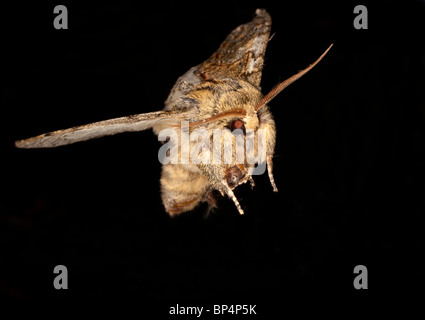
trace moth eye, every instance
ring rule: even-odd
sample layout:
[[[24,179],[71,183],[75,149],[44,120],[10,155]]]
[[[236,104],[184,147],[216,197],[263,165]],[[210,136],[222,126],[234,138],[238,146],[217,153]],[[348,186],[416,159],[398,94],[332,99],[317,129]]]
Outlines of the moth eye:
[[[245,135],[246,131],[243,121],[238,119],[239,120],[235,120],[230,123],[230,129],[232,132],[236,129],[241,129]]]

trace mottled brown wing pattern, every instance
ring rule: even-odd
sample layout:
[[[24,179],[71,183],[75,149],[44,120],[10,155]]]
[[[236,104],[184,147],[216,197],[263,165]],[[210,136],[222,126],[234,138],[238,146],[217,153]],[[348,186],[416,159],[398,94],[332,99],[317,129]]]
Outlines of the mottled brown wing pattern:
[[[199,68],[196,72],[201,79],[209,80],[218,77],[222,77],[240,79],[248,81],[259,89],[261,80],[265,52],[269,39],[271,27],[271,16],[263,9],[257,9],[255,18],[248,23],[241,25],[232,31],[226,38],[214,54],[199,66]]]

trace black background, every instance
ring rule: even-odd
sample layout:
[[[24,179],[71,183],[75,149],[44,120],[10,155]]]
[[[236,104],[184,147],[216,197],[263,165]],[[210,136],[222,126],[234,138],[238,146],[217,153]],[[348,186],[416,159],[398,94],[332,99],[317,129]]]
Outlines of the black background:
[[[146,308],[159,303],[158,316],[167,314],[170,306],[227,303],[257,304],[257,314],[273,313],[293,302],[352,302],[359,307],[381,301],[424,301],[425,107],[425,1],[412,1],[408,3],[339,1],[215,2],[156,2],[116,1],[88,2],[62,1],[20,5],[4,11],[8,17],[4,34],[5,70],[2,97],[1,149],[3,161],[0,226],[0,293],[3,297],[25,301],[126,300],[145,304]],[[335,46],[317,67],[270,102],[277,126],[275,177],[280,193],[274,194],[266,175],[255,177],[256,187],[242,186],[235,192],[247,214],[239,216],[231,200],[221,198],[215,211],[206,217],[206,204],[171,220],[163,209],[159,192],[160,164],[157,159],[159,143],[151,131],[124,134],[54,149],[34,150],[14,149],[14,141],[49,131],[121,116],[159,110],[177,78],[191,67],[208,58],[232,29],[252,18],[257,7],[265,7],[272,16],[274,37],[268,46],[262,84],[264,94],[276,84],[309,65],[333,42]],[[53,267],[60,264],[68,266],[70,290],[55,290],[53,286]],[[67,5],[69,13],[69,30],[55,30],[53,8],[58,4]],[[358,4],[368,5],[369,30],[355,30],[353,8]],[[355,265],[365,265],[369,272],[369,290],[354,290]]]

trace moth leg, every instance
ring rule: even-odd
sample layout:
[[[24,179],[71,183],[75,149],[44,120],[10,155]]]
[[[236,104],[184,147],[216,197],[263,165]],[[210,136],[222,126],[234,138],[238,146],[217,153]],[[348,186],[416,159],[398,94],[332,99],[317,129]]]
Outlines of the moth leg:
[[[267,167],[269,179],[273,188],[274,193],[275,192],[278,192],[278,189],[275,183],[274,177],[273,174],[273,164],[272,157],[271,155],[267,155]]]
[[[205,197],[205,201],[207,201],[210,206],[210,207],[214,207],[215,209],[216,205],[216,200],[213,193],[213,189],[209,190],[211,191],[208,191]]]
[[[244,212],[239,203],[236,197],[230,187],[224,182],[221,184],[222,190],[220,190],[221,194],[223,190],[231,200],[232,198],[232,200],[236,206],[240,215],[244,215]]]
[[[248,181],[249,180],[252,190],[255,186],[255,183],[251,175],[248,177]]]
[[[262,109],[264,110],[259,110],[259,116],[261,125],[259,129],[264,129],[267,133],[267,152],[266,161],[268,173],[269,178],[274,192],[278,192],[277,186],[276,186],[273,174],[273,165],[272,158],[273,158],[276,139],[276,134],[275,123],[272,115],[267,106]]]
[[[246,176],[246,179],[242,180],[241,180],[239,184],[245,183],[247,179],[249,181],[252,189],[255,187],[255,183],[253,179],[250,171],[246,169],[246,167],[240,164],[238,164],[238,166]]]

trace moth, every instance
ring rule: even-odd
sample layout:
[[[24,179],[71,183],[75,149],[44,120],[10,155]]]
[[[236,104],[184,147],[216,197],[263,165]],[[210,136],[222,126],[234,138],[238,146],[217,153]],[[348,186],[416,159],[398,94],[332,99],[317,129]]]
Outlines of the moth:
[[[177,80],[166,101],[164,109],[160,111],[139,114],[102,121],[48,133],[15,142],[17,148],[45,148],[56,147],[124,132],[145,130],[151,127],[156,135],[166,128],[175,130],[177,135],[181,140],[181,121],[188,121],[189,131],[203,127],[211,136],[214,130],[219,129],[230,132],[234,129],[239,129],[244,133],[248,131],[255,132],[261,129],[266,133],[266,156],[264,160],[273,191],[278,192],[273,175],[273,160],[276,138],[275,122],[269,109],[268,104],[278,93],[312,69],[327,53],[332,45],[310,66],[277,85],[266,95],[262,95],[260,85],[266,48],[270,39],[271,17],[264,9],[257,9],[253,18],[250,22],[240,25],[229,34],[215,53],[202,63],[191,68]],[[172,216],[191,210],[204,201],[213,207],[217,204],[213,191],[218,191],[223,196],[227,195],[234,203],[239,213],[245,214],[233,191],[236,187],[249,181],[253,187],[252,170],[255,165],[251,163],[236,163],[234,156],[229,163],[212,164],[176,163],[163,164],[160,181],[162,202],[167,213]]]

